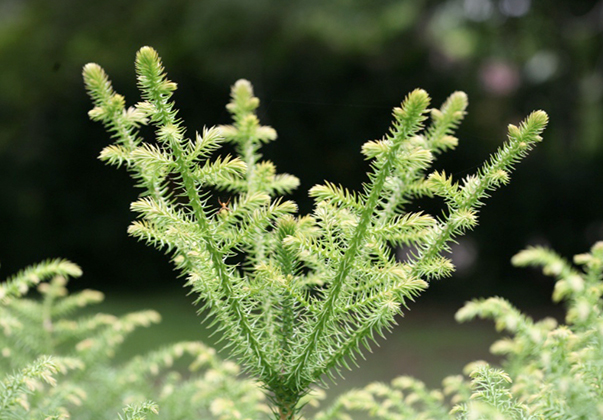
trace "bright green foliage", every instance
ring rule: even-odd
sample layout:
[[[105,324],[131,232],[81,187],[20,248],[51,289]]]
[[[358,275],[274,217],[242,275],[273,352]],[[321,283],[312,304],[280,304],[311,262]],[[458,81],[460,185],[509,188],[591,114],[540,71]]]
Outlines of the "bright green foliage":
[[[317,419],[351,419],[349,411],[364,411],[379,419],[409,419],[467,420],[471,419],[488,420],[531,420],[550,419],[595,420],[603,417],[603,296],[603,241],[593,245],[590,253],[577,255],[573,262],[584,267],[581,272],[552,251],[539,247],[525,249],[513,258],[513,264],[520,266],[541,266],[544,273],[556,277],[553,300],[565,302],[567,307],[566,325],[558,325],[554,319],[548,318],[535,322],[501,298],[480,299],[466,304],[457,314],[457,320],[464,321],[477,317],[494,319],[498,330],[505,330],[512,335],[492,344],[491,352],[504,356],[503,370],[493,368],[482,362],[472,363],[465,369],[471,380],[458,376],[446,378],[443,383],[443,391],[425,391],[423,385],[409,378],[396,378],[390,386],[382,384],[372,384],[363,389],[342,395],[330,408],[318,414]]]
[[[145,420],[147,415],[151,413],[158,414],[158,409],[155,403],[149,401],[133,406],[129,405],[123,409],[124,415],[125,416],[119,415],[119,420]]]
[[[236,378],[240,370],[233,362],[221,362],[214,350],[198,342],[184,342],[171,344],[161,349],[138,356],[120,365],[115,364],[113,357],[126,337],[136,328],[158,322],[160,317],[155,311],[142,311],[118,317],[99,313],[95,315],[76,316],[77,311],[104,299],[100,292],[86,290],[69,295],[66,288],[68,275],[77,276],[81,274],[79,267],[65,260],[55,260],[41,263],[24,270],[0,285],[0,290],[4,295],[0,302],[0,327],[3,333],[0,337],[0,372],[3,377],[0,383],[0,419],[43,419],[47,418],[108,419],[141,419],[157,411],[156,403],[161,405],[160,418],[171,419],[212,418],[224,419],[241,418],[253,419],[270,410],[263,402],[264,396],[255,382]],[[26,285],[38,284],[41,300],[25,299]],[[173,368],[177,359],[190,359],[189,373]],[[118,414],[125,405],[122,416]],[[150,397],[156,402],[147,402]]]
[[[58,275],[66,277],[77,277],[81,276],[81,269],[76,265],[68,261],[56,259],[58,260],[49,260],[33,266],[28,267],[5,281],[0,287],[0,298],[4,303],[8,297],[20,297],[27,293],[30,287],[38,284],[42,281]]]
[[[430,98],[424,90],[415,90],[394,110],[392,127],[382,140],[367,142],[361,150],[372,165],[362,192],[354,192],[327,182],[309,190],[316,203],[311,215],[296,216],[296,205],[277,196],[298,186],[296,177],[276,173],[273,163],[260,160],[259,146],[276,138],[274,129],[260,125],[255,113],[260,101],[254,97],[250,83],[241,79],[233,86],[228,110],[233,115],[234,125],[205,129],[193,138],[188,138],[170,97],[177,85],[168,80],[156,51],[146,46],[137,53],[136,70],[143,101],[128,109],[122,96],[115,93],[104,71],[94,63],[84,67],[84,80],[94,104],[89,117],[103,123],[116,141],[101,152],[101,159],[118,166],[125,165],[144,192],[131,208],[141,216],[129,228],[129,233],[169,253],[222,332],[224,341],[243,366],[263,383],[280,418],[294,418],[299,402],[312,385],[336,374],[370,346],[370,342],[390,328],[401,308],[428,287],[428,281],[450,275],[454,265],[443,255],[454,238],[476,225],[477,211],[488,192],[507,182],[513,165],[537,143],[548,119],[543,111],[534,112],[519,127],[509,126],[509,140],[481,169],[457,183],[443,173],[427,172],[437,154],[455,146],[458,140],[451,135],[464,116],[467,100],[464,93],[453,93],[440,109],[430,109]],[[406,211],[407,204],[415,198],[441,196],[447,208],[438,216]],[[144,142],[138,135],[138,126],[148,124],[154,126],[157,142]],[[224,142],[233,143],[237,156],[214,157],[214,153]],[[413,250],[407,261],[396,260],[393,245],[405,245]],[[210,193],[216,190],[227,191],[231,199],[221,205]],[[424,127],[429,114],[432,122]]]
[[[427,389],[423,383],[411,377],[398,377],[391,381],[391,385],[380,383],[373,383],[360,390],[354,390],[340,396],[332,406],[316,415],[315,420],[326,420],[330,419],[347,420],[352,419],[351,412],[364,412],[377,419],[422,420],[463,420],[478,419],[525,420],[538,418],[529,415],[526,406],[518,402],[509,389],[511,380],[505,372],[499,369],[493,369],[481,361],[468,365],[471,378],[470,383],[461,376],[449,377],[443,381],[443,391]]]
[[[86,290],[70,295],[66,294],[67,275],[78,276],[82,274],[79,267],[67,261],[57,260],[42,263],[24,270],[0,286],[0,291],[7,291],[0,307],[0,324],[5,332],[0,339],[0,347],[5,356],[0,362],[4,371],[20,368],[26,363],[42,355],[59,354],[76,357],[84,362],[91,361],[97,362],[102,358],[111,358],[126,336],[139,326],[146,326],[159,321],[159,315],[153,311],[145,311],[126,315],[120,318],[100,313],[90,317],[82,317],[74,320],[70,317],[75,310],[102,301],[103,297],[101,292]],[[34,284],[46,279],[50,281],[40,283],[37,288],[42,296],[42,301],[36,301],[18,298],[27,291],[26,284]],[[11,293],[19,283],[18,293]]]
[[[69,295],[66,288],[67,275],[80,276],[80,269],[68,261],[52,260],[27,268],[0,285],[4,295],[0,302],[1,352],[0,419],[162,419],[212,418],[217,419],[264,419],[270,412],[260,388],[265,385],[237,377],[241,370],[235,363],[218,360],[215,351],[198,342],[175,343],[116,365],[112,357],[125,337],[137,326],[145,326],[159,319],[156,313],[148,311],[118,317],[102,314],[80,317],[76,311],[103,299],[96,291],[84,291]],[[481,420],[600,419],[603,414],[603,269],[603,241],[593,245],[590,253],[577,255],[574,260],[581,270],[548,249],[537,247],[520,252],[512,260],[516,266],[541,266],[544,273],[556,277],[554,300],[565,302],[568,310],[564,326],[549,318],[536,322],[500,298],[480,299],[469,303],[456,314],[461,322],[477,317],[492,318],[498,328],[511,334],[492,345],[492,352],[503,356],[503,370],[478,362],[468,365],[465,372],[469,378],[455,376],[444,379],[442,390],[429,390],[420,381],[407,377],[395,378],[390,384],[374,383],[342,395],[331,405],[314,416],[315,420],[352,419],[353,412],[363,412],[376,419],[424,420]],[[37,284],[42,299],[32,300],[23,298],[28,288],[13,286]],[[314,389],[297,403],[316,405],[323,395]],[[176,359],[190,359],[189,373],[175,368]]]
[[[367,413],[372,417],[386,419],[393,418],[422,420],[447,418],[449,408],[446,407],[443,394],[438,390],[431,391],[427,389],[423,383],[413,378],[403,376],[395,379],[388,385],[381,383],[373,383],[360,390],[354,390],[340,396],[330,408],[317,414],[315,420],[325,420],[336,419],[347,420],[352,418],[348,411],[358,411]]]
[[[553,296],[554,301],[564,301],[567,307],[566,324],[558,326],[555,320],[547,319],[537,322],[522,314],[503,299],[496,298],[470,303],[457,314],[458,320],[466,320],[476,316],[494,319],[498,328],[507,330],[512,336],[493,344],[492,353],[506,355],[505,368],[513,380],[512,392],[529,406],[529,410],[536,418],[557,419],[600,419],[603,415],[603,304],[600,299],[603,294],[603,242],[598,242],[592,248],[590,253],[577,255],[574,259],[575,264],[583,266],[582,272],[552,251],[539,247],[526,249],[513,257],[513,264],[520,266],[541,266],[544,273],[556,278],[555,290]]]
[[[472,393],[469,400],[457,405],[451,410],[451,414],[456,414],[456,419],[463,420],[468,420],[477,418],[482,419],[536,420],[538,418],[530,415],[526,406],[517,401],[509,389],[509,386],[512,381],[508,374],[502,370],[492,368],[486,364],[478,364],[477,368],[470,373],[472,379],[471,384]]]

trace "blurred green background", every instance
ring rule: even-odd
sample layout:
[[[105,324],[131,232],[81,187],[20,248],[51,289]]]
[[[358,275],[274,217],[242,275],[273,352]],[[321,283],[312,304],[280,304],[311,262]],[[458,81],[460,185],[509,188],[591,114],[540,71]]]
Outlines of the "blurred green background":
[[[543,144],[517,167],[510,185],[494,193],[480,214],[480,226],[454,247],[453,258],[459,270],[452,279],[435,282],[408,317],[418,319],[411,331],[422,333],[434,312],[446,317],[441,331],[451,331],[453,311],[471,297],[497,295],[507,297],[529,312],[549,303],[552,282],[535,272],[513,269],[508,262],[513,254],[529,244],[548,244],[567,257],[587,250],[594,241],[603,239],[602,193],[603,173],[603,2],[582,0],[314,0],[296,1],[256,0],[158,0],[152,1],[0,0],[0,173],[2,180],[0,251],[3,278],[30,263],[59,255],[81,264],[86,274],[79,286],[104,290],[139,308],[181,291],[181,282],[172,271],[166,257],[128,237],[125,230],[132,216],[127,207],[137,194],[126,172],[104,166],[96,157],[109,140],[102,127],[89,121],[86,114],[91,107],[81,80],[81,66],[94,60],[107,70],[115,87],[133,105],[137,100],[133,62],[135,53],[143,44],[155,47],[162,57],[170,78],[180,85],[175,98],[190,134],[206,125],[229,123],[226,105],[230,85],[240,78],[249,78],[261,100],[260,119],[278,130],[280,139],[266,148],[264,156],[276,162],[279,171],[295,174],[303,183],[294,197],[304,214],[312,209],[306,190],[325,179],[357,190],[365,179],[366,164],[358,151],[365,140],[380,138],[389,127],[391,110],[416,86],[429,91],[437,107],[455,90],[464,90],[470,97],[469,113],[459,132],[459,149],[440,158],[435,166],[459,178],[473,172],[505,139],[507,123],[517,123],[533,109],[545,109],[551,117]],[[423,211],[434,208],[427,202],[418,204]],[[445,344],[447,335],[435,332]]]

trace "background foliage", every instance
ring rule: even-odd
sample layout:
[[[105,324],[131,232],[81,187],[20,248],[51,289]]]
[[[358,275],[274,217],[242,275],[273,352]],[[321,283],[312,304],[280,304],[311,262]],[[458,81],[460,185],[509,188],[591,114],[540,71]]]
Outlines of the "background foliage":
[[[229,85],[242,76],[252,81],[262,102],[260,119],[278,130],[281,139],[264,153],[283,171],[297,175],[303,182],[294,197],[304,212],[311,208],[305,191],[325,179],[358,189],[366,169],[358,150],[365,140],[379,136],[388,125],[389,111],[408,92],[419,86],[428,90],[439,104],[452,90],[463,89],[470,97],[469,116],[458,134],[462,141],[457,152],[439,162],[460,176],[470,171],[503,141],[506,123],[515,123],[531,109],[545,108],[551,119],[545,142],[519,169],[510,187],[496,193],[482,214],[480,228],[457,246],[457,273],[454,280],[435,284],[426,297],[448,296],[454,291],[459,302],[473,296],[499,294],[516,302],[529,291],[536,290],[529,302],[547,302],[551,283],[508,268],[511,255],[526,245],[547,241],[561,254],[572,255],[603,237],[600,194],[603,123],[601,119],[603,87],[602,31],[603,2],[550,0],[349,1],[345,0],[292,2],[228,0],[185,1],[181,0],[80,2],[73,0],[3,0],[0,4],[0,176],[4,179],[0,254],[4,272],[11,273],[32,262],[60,255],[79,262],[85,268],[90,288],[147,289],[163,287],[174,277],[166,262],[125,235],[128,203],[135,197],[124,174],[108,170],[95,158],[106,142],[103,132],[86,119],[87,101],[80,77],[82,64],[97,60],[111,73],[116,88],[131,98],[134,93],[133,59],[136,49],[150,44],[160,52],[173,80],[186,87],[175,95],[190,130],[229,120],[222,103],[227,102]]]

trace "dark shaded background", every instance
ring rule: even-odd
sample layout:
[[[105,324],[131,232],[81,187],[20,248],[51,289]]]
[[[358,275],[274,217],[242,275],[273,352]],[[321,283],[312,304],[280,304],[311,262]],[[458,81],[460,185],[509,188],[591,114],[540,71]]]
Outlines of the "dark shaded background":
[[[439,1],[311,0],[287,2],[272,0],[179,0],[86,2],[74,0],[0,0],[0,174],[2,181],[0,215],[2,278],[33,262],[52,257],[66,257],[84,266],[85,286],[106,291],[158,291],[181,287],[165,256],[128,237],[125,230],[132,216],[127,207],[137,194],[126,172],[104,166],[96,157],[109,140],[102,127],[86,118],[90,105],[81,80],[81,67],[92,60],[102,65],[130,104],[137,102],[133,61],[135,53],[144,44],[158,49],[171,79],[180,84],[175,98],[191,134],[205,125],[228,123],[227,104],[230,84],[242,77],[251,80],[261,101],[260,118],[279,132],[279,140],[266,148],[264,156],[275,161],[280,171],[297,175],[303,182],[295,197],[304,213],[311,209],[306,190],[325,179],[359,189],[366,167],[358,150],[364,141],[381,137],[389,127],[391,110],[416,86],[428,90],[437,106],[455,89],[469,93],[469,115],[458,133],[461,142],[457,150],[441,158],[436,165],[458,178],[474,171],[505,138],[507,123],[516,123],[533,109],[546,109],[551,121],[543,144],[517,168],[510,185],[495,193],[481,213],[479,227],[454,248],[458,271],[453,279],[435,283],[423,299],[462,301],[479,295],[503,295],[524,306],[549,302],[551,281],[527,270],[512,269],[508,260],[527,244],[548,244],[566,257],[586,250],[603,236],[602,194],[603,170],[603,2],[580,0],[457,0]]]

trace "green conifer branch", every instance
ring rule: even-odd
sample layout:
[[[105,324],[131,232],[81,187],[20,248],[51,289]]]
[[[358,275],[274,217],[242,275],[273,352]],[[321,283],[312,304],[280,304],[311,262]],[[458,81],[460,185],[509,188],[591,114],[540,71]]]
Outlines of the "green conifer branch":
[[[169,157],[155,146],[131,147],[129,157],[135,171],[141,179],[142,186],[158,201],[157,206],[167,208],[171,207],[171,201],[161,184],[165,180],[164,176],[156,177],[158,165],[164,167],[163,173],[167,174],[171,168],[180,178],[197,227],[198,236],[203,240],[203,253],[209,257],[207,267],[212,269],[221,290],[217,293],[205,297],[216,299],[209,304],[230,327],[229,334],[237,341],[243,340],[254,349],[253,356],[245,352],[260,366],[259,370],[271,371],[271,367],[262,351],[248,320],[235,287],[231,284],[230,269],[224,264],[224,255],[219,251],[218,243],[213,234],[205,207],[197,189],[197,181],[191,168],[192,162],[188,155],[182,129],[170,98],[177,85],[165,77],[163,67],[156,52],[152,48],[144,47],[137,53],[136,63],[138,81],[144,101],[136,107],[157,126],[157,137],[159,144],[169,149],[173,157]],[[92,97],[98,102],[96,114],[104,115],[109,113],[104,107],[111,109],[111,98],[115,97],[106,77],[99,77],[96,67],[89,65],[84,70],[85,79]],[[133,230],[145,236],[152,242],[166,245],[168,237],[161,233],[157,235],[153,225],[146,225],[146,232],[138,223]],[[197,157],[203,155],[202,145],[210,148],[216,145],[218,132],[209,130],[204,134],[211,139],[197,139],[197,144],[190,149]],[[122,145],[129,139],[127,135],[122,135],[119,139]],[[229,303],[218,302],[225,297]],[[135,206],[139,211],[142,206]],[[117,111],[111,115],[119,115]],[[190,252],[195,250],[184,250]]]
[[[85,326],[90,327],[95,324],[101,326],[103,322],[113,319],[113,322],[108,323],[101,329],[92,334],[88,330],[86,338],[78,343],[75,348],[79,357],[84,361],[97,361],[101,359],[110,359],[114,357],[118,348],[122,344],[126,337],[139,327],[147,327],[160,321],[161,317],[156,311],[147,310],[127,314],[119,318],[109,317],[110,318],[102,317]]]
[[[56,319],[64,317],[71,314],[78,309],[94,304],[102,302],[104,299],[103,293],[93,290],[86,289],[79,292],[70,294],[54,304],[51,309],[51,316]]]
[[[476,299],[467,304],[460,310],[456,313],[455,318],[458,322],[464,322],[472,319],[476,317],[487,318],[491,318],[495,320],[496,329],[499,331],[506,330],[512,333],[517,333],[521,328],[524,333],[533,328],[534,324],[532,320],[524,315],[506,300],[498,297],[483,299]]]
[[[43,356],[14,374],[4,378],[0,385],[0,418],[9,418],[13,416],[12,410],[18,405],[22,407],[25,411],[29,411],[29,405],[27,399],[27,395],[32,393],[35,389],[37,385],[37,379],[41,379],[45,383],[52,385],[57,384],[53,374],[57,374],[58,369],[51,357]]]
[[[372,383],[361,389],[349,391],[342,395],[327,409],[320,412],[315,416],[315,420],[343,419],[352,419],[350,412],[364,412],[372,418],[387,420],[388,419],[415,420],[451,420],[442,393],[438,391],[431,391],[421,382],[413,378],[402,376],[391,381],[391,385],[377,382]]]
[[[455,92],[449,96],[440,109],[435,108],[431,110],[431,123],[427,130],[425,135],[426,141],[430,146],[430,150],[435,153],[442,152],[455,147],[458,143],[458,139],[452,136],[454,130],[458,127],[465,115],[468,104],[468,100],[467,95],[463,92]]]
[[[121,147],[125,149],[126,153],[132,150],[141,142],[137,137],[137,128],[140,124],[144,125],[147,121],[145,114],[136,108],[125,109],[125,99],[120,95],[114,92],[113,88],[104,70],[98,65],[94,63],[88,63],[83,70],[84,81],[88,92],[92,99],[95,106],[89,113],[90,118],[94,121],[100,121],[118,142]],[[126,154],[122,154],[122,159],[116,159],[115,164],[128,163],[129,160]]]
[[[399,309],[427,287],[426,280],[450,275],[454,266],[442,255],[455,237],[476,226],[477,212],[488,192],[508,182],[508,174],[517,161],[539,141],[547,116],[539,110],[518,127],[510,126],[510,140],[476,174],[456,183],[442,172],[425,175],[436,155],[458,144],[453,132],[464,116],[468,98],[457,91],[438,109],[429,110],[429,96],[422,90],[413,91],[395,111],[392,130],[382,140],[367,142],[361,149],[373,167],[361,194],[327,182],[309,190],[316,203],[312,216],[296,217],[297,205],[276,195],[292,191],[300,182],[293,175],[277,174],[274,164],[261,160],[260,146],[277,138],[273,128],[260,125],[256,112],[259,103],[249,82],[242,80],[234,84],[228,108],[234,123],[204,130],[192,140],[187,139],[171,98],[176,85],[167,79],[157,52],[146,46],[137,54],[136,65],[143,101],[126,111],[124,98],[115,93],[101,68],[90,63],[84,70],[86,84],[95,105],[89,116],[104,123],[117,142],[103,150],[100,158],[118,166],[125,164],[144,192],[131,208],[141,216],[128,229],[133,235],[173,254],[173,260],[221,331],[226,345],[265,385],[279,419],[293,418],[311,385],[354,360],[376,335],[390,328]],[[448,208],[441,216],[405,212],[404,207],[414,197],[442,196]],[[151,122],[156,128],[157,144],[144,143],[138,137],[137,126]],[[407,261],[397,261],[392,247],[402,245],[416,248]],[[223,141],[234,145],[235,156],[213,157]],[[228,197],[211,201],[211,190],[227,191]],[[421,133],[428,110],[431,114],[431,124]],[[240,266],[229,263],[231,257],[243,258]]]
[[[54,324],[55,341],[60,344],[64,341],[76,340],[78,342],[83,342],[85,338],[91,338],[99,329],[107,327],[117,322],[118,318],[112,315],[100,313],[95,315],[86,317],[82,317],[76,320],[66,319],[58,319]]]
[[[461,187],[456,194],[451,187],[447,187],[443,196],[448,199],[449,212],[432,230],[420,247],[417,255],[412,262],[414,274],[421,277],[432,278],[450,274],[452,267],[444,268],[439,255],[442,251],[447,250],[448,241],[476,224],[476,210],[483,204],[481,200],[488,196],[487,192],[507,182],[509,172],[515,163],[523,157],[542,139],[540,135],[546,126],[548,119],[547,115],[542,111],[534,111],[518,128],[512,125],[509,126],[509,139],[485,165],[479,169],[477,174],[466,177]],[[436,189],[442,190],[443,176],[435,174]],[[443,267],[443,271],[436,268]]]
[[[424,135],[419,136],[408,143],[411,153],[422,159],[422,165],[400,167],[396,171],[395,176],[389,178],[386,186],[389,196],[386,201],[379,219],[384,223],[395,214],[401,212],[411,198],[417,196],[431,196],[433,192],[423,186],[425,177],[424,172],[432,161],[435,154],[454,148],[458,143],[458,139],[452,135],[453,131],[460,123],[464,117],[468,102],[466,94],[462,92],[454,92],[445,102],[440,109],[431,108],[431,122]],[[362,147],[364,151],[371,142]]]
[[[261,157],[259,150],[261,144],[277,139],[276,131],[270,127],[261,126],[255,112],[259,105],[259,99],[254,96],[251,84],[245,80],[238,80],[231,89],[231,100],[227,107],[233,118],[233,125],[223,125],[219,127],[226,140],[234,144],[237,153],[245,164],[246,169],[241,180],[228,179],[220,186],[230,191],[237,192],[244,197],[262,197],[264,207],[241,212],[237,211],[239,200],[234,200],[234,205],[226,212],[222,213],[224,222],[220,227],[230,226],[235,235],[231,243],[247,251],[247,263],[255,267],[257,277],[257,267],[270,267],[271,280],[265,279],[273,285],[270,291],[261,290],[265,285],[255,289],[255,298],[259,304],[253,306],[261,315],[255,317],[256,327],[261,333],[270,354],[289,354],[289,336],[294,333],[293,328],[295,317],[293,306],[295,301],[299,301],[299,296],[293,297],[291,289],[284,284],[291,282],[294,262],[288,257],[288,253],[282,245],[284,224],[277,221],[279,216],[286,217],[287,213],[294,213],[298,208],[291,202],[272,202],[270,196],[275,193],[289,192],[298,186],[299,182],[295,177],[288,175],[277,176],[275,166],[269,162],[260,162]],[[277,264],[269,264],[270,241],[275,249]],[[278,226],[271,236],[266,234],[274,220]],[[276,371],[283,372],[282,362],[277,362]],[[245,215],[249,221],[242,224],[238,220],[245,220]],[[286,357],[278,357],[274,360],[286,360]],[[275,377],[266,380],[268,384]]]
[[[511,392],[509,391],[508,386],[512,381],[508,374],[501,370],[492,368],[484,363],[471,373],[473,393],[469,402],[465,404],[460,404],[453,408],[452,412],[460,420],[467,420],[475,418],[482,418],[491,419],[502,418],[514,420],[536,420],[537,417],[532,416],[529,414],[526,406],[515,400]]]
[[[149,414],[158,414],[159,410],[157,404],[151,401],[147,401],[140,404],[126,406],[123,410],[123,416],[120,414],[118,414],[118,420],[146,420]]]
[[[553,301],[558,302],[567,299],[571,302],[575,296],[577,294],[587,287],[581,274],[566,260],[553,251],[543,247],[530,247],[515,255],[512,259],[512,264],[519,267],[529,266],[542,267],[543,274],[557,278],[553,295]],[[589,254],[582,254],[588,257]],[[576,256],[580,260],[580,256]]]
[[[6,298],[11,297],[18,297],[26,294],[29,288],[40,283],[40,282],[57,275],[72,277],[80,277],[82,273],[81,269],[75,264],[69,261],[61,259],[49,260],[30,266],[8,279],[0,285],[0,302]]]
[[[423,114],[429,103],[429,98],[426,92],[421,90],[415,90],[406,98],[401,107],[394,110],[395,122],[390,136],[387,140],[391,143],[388,150],[382,160],[375,163],[375,172],[371,177],[371,183],[365,188],[364,209],[355,228],[354,234],[338,264],[335,274],[322,305],[321,311],[314,324],[310,326],[310,333],[303,344],[303,349],[292,366],[293,380],[299,388],[304,389],[317,378],[317,371],[308,372],[306,367],[310,359],[325,339],[323,332],[330,327],[330,321],[334,314],[337,300],[347,277],[353,266],[353,262],[363,241],[376,208],[387,177],[394,167],[398,151],[404,141],[418,131],[424,118]]]

